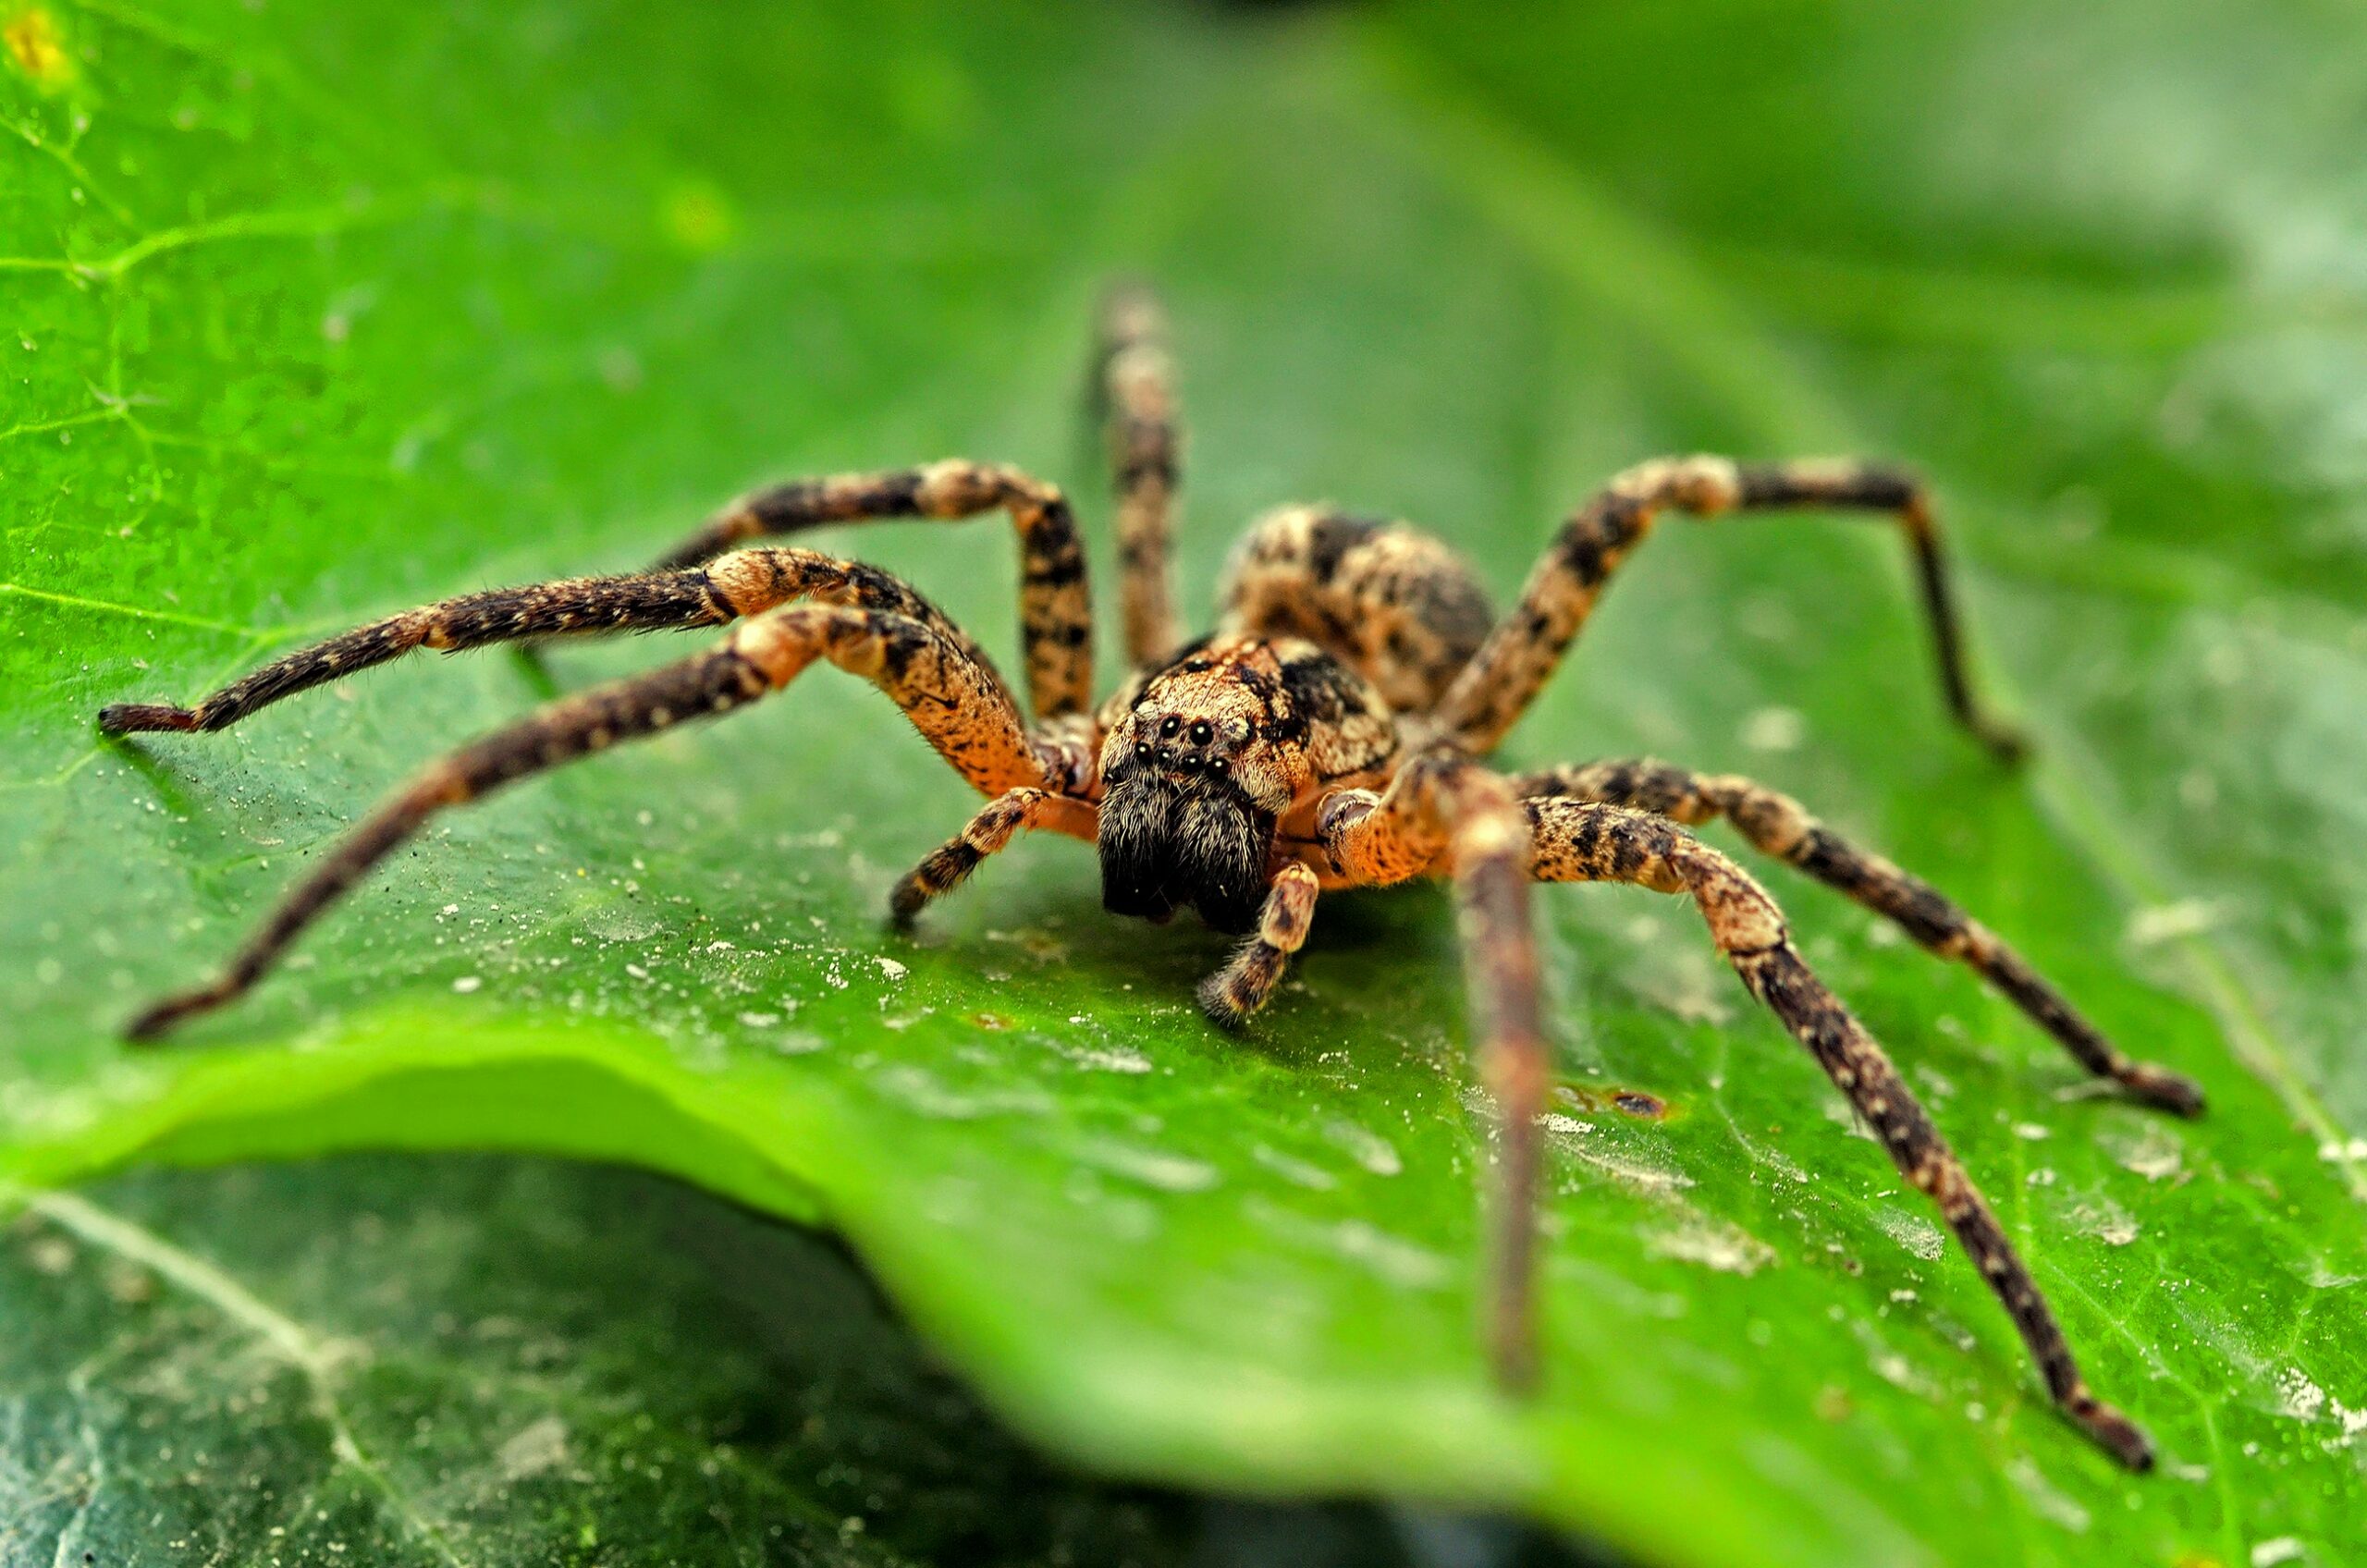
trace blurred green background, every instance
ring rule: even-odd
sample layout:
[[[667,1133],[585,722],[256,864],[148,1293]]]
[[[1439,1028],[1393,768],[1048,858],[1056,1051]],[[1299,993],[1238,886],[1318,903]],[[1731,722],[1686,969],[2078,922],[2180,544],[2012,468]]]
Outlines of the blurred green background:
[[[2367,826],[2367,208],[2361,21],[2332,6],[1945,5],[484,6],[0,0],[0,1559],[67,1562],[1502,1562],[1580,1551],[1638,1563],[2342,1563],[2361,1554],[2367,1086],[2359,972]],[[1507,753],[1525,764],[1640,753],[1763,776],[1961,897],[2131,1047],[2203,1079],[2213,1116],[2177,1125],[2097,1096],[2019,1017],[1821,891],[1772,871],[1815,962],[1894,1049],[2034,1264],[2094,1378],[2161,1441],[2156,1476],[2124,1476],[2054,1418],[1981,1284],[1789,1041],[1748,1005],[1682,906],[1603,888],[1539,899],[1564,1104],[1553,1135],[1546,1396],[1517,1406],[1489,1390],[1470,1329],[1488,1115],[1466,1063],[1451,916],[1429,892],[1327,900],[1299,974],[1249,1041],[1215,1038],[1188,1002],[1220,940],[1105,922],[1081,847],[1023,845],[909,941],[880,929],[886,887],[973,804],[871,693],[820,676],[760,712],[559,775],[423,838],[246,1005],[157,1057],[113,1042],[135,1003],[207,965],[360,809],[421,760],[557,691],[668,655],[648,641],[389,670],[200,741],[100,744],[88,717],[105,700],[191,695],[296,640],[446,593],[639,562],[728,495],[766,478],[963,454],[1017,461],[1073,485],[1106,570],[1106,502],[1077,417],[1090,302],[1115,272],[1156,278],[1172,305],[1190,430],[1181,579],[1198,613],[1229,539],[1262,506],[1316,497],[1420,520],[1509,595],[1559,515],[1614,470],[1661,451],[1871,452],[1924,465],[1961,548],[1981,672],[2038,742],[2024,770],[1998,770],[1944,722],[1891,537],[1832,519],[1667,530],[1636,562]],[[1012,647],[1009,541],[986,524],[835,536],[914,577],[999,651]],[[1666,1101],[1664,1121],[1614,1109],[1621,1086]]]

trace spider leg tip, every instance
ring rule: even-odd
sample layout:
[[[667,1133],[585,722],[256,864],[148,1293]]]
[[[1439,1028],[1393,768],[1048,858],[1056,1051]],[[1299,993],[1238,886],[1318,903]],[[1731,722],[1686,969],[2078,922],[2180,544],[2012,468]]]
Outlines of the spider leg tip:
[[[1978,738],[1997,763],[2012,767],[2026,763],[2031,754],[2031,745],[2027,736],[2017,729],[2001,724],[1984,723],[1979,728]]]
[[[2145,1474],[2152,1470],[2156,1462],[2152,1443],[2143,1430],[2117,1409],[2090,1396],[2067,1406],[2069,1415],[2109,1453],[2133,1474]]]
[[[1205,980],[1196,990],[1196,998],[1201,1011],[1210,1023],[1229,1033],[1240,1033],[1246,1024],[1251,1010],[1235,998],[1222,973]]]
[[[164,1043],[166,1036],[188,1017],[212,1010],[235,997],[240,987],[219,984],[166,997],[126,1023],[122,1035],[129,1044],[153,1046]]]
[[[129,1022],[124,1027],[123,1036],[127,1043],[139,1046],[154,1046],[162,1043],[184,1010],[176,1000],[153,1007]]]
[[[2123,1080],[2126,1086],[2140,1099],[2159,1109],[2189,1120],[2201,1118],[2207,1108],[2206,1096],[2201,1085],[2186,1075],[2141,1062],[2131,1068]]]
[[[107,704],[99,711],[96,721],[101,733],[109,736],[120,736],[129,733],[156,731],[191,731],[200,728],[199,718],[194,711],[169,704],[131,703]]]
[[[889,925],[897,932],[908,934],[914,930],[918,917],[929,900],[928,894],[909,877],[894,889],[889,901]]]

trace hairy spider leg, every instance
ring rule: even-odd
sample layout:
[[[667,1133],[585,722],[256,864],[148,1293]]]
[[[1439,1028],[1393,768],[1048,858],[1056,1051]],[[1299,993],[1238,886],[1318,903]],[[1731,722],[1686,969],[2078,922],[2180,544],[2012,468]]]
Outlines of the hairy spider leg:
[[[1048,720],[1085,713],[1092,703],[1092,619],[1086,564],[1071,506],[1059,487],[1009,467],[954,459],[917,467],[796,480],[735,500],[657,563],[660,569],[693,566],[751,538],[793,533],[826,525],[909,519],[958,521],[1000,507],[1010,514],[1021,544],[1020,621],[1027,685],[1035,716]]]
[[[1742,982],[1795,1034],[1872,1128],[1903,1174],[1935,1202],[2017,1326],[2057,1404],[2099,1443],[2131,1469],[2152,1464],[2152,1445],[2128,1418],[2091,1393],[2037,1285],[1956,1158],[1879,1047],[1802,961],[1775,902],[1739,867],[1664,816],[1561,797],[1519,801],[1516,829],[1503,825],[1515,785],[1449,751],[1430,751],[1411,763],[1381,795],[1345,790],[1326,803],[1321,829],[1333,865],[1345,876],[1379,884],[1447,871],[1457,880],[1481,1057],[1505,1123],[1490,1298],[1490,1341],[1501,1374],[1517,1378],[1533,1366],[1533,1253],[1539,1154],[1536,1118],[1543,1109],[1547,1052],[1538,1023],[1535,961],[1524,906],[1504,888],[1506,857],[1516,856],[1522,881],[1612,881],[1690,896]]]
[[[1180,436],[1165,315],[1154,294],[1138,285],[1122,285],[1110,290],[1102,306],[1093,388],[1116,501],[1116,531],[1122,570],[1122,613],[1127,658],[1136,668],[1163,659],[1184,641],[1173,613],[1171,570],[1171,521],[1178,483]]]
[[[991,663],[966,634],[909,585],[881,570],[791,546],[741,550],[701,566],[606,577],[563,580],[458,596],[382,619],[272,661],[188,708],[156,704],[116,704],[101,709],[97,722],[105,733],[220,730],[283,698],[394,660],[420,648],[451,652],[569,634],[589,635],[717,626],[802,598],[875,609],[923,621],[960,647],[1001,687]]]
[[[1006,791],[976,814],[959,834],[932,851],[898,883],[890,898],[891,918],[900,928],[909,928],[927,903],[959,888],[986,858],[1000,851],[1023,830],[1048,828],[1091,841],[1097,815],[1092,802],[1050,790],[1024,785]]]
[[[1944,692],[1956,717],[2001,754],[2019,745],[1972,697],[1948,572],[1926,492],[1902,470],[1842,460],[1745,465],[1711,456],[1662,460],[1625,472],[1570,518],[1510,616],[1497,621],[1473,572],[1449,547],[1412,528],[1304,506],[1270,512],[1245,536],[1227,572],[1222,636],[1176,651],[1167,559],[1177,441],[1163,321],[1147,293],[1119,290],[1105,308],[1097,384],[1118,497],[1132,681],[1090,718],[1091,625],[1084,555],[1061,492],[1012,469],[962,461],[791,482],[734,502],[652,571],[470,594],[387,619],[284,657],[191,707],[117,704],[101,715],[107,729],[218,729],[274,700],[421,647],[453,649],[565,633],[688,628],[753,617],[709,653],[560,701],[445,758],[362,823],[292,891],[214,984],[159,1003],[131,1026],[148,1038],[251,987],[308,925],[436,813],[533,773],[687,720],[733,710],[787,684],[817,657],[874,681],[990,803],[898,885],[894,913],[906,921],[1028,827],[1096,838],[1098,748],[1169,663],[1186,676],[1229,670],[1315,764],[1306,815],[1266,888],[1253,932],[1199,995],[1213,1021],[1236,1026],[1266,1000],[1307,934],[1320,889],[1448,875],[1456,891],[1479,1066],[1501,1112],[1486,1341],[1499,1378],[1517,1388],[1536,1378],[1535,1253],[1548,1066],[1527,900],[1529,881],[1616,881],[1691,896],[1744,985],[1792,1030],[1873,1129],[1908,1181],[1933,1198],[2017,1326],[2059,1406],[2127,1465],[2147,1468],[2152,1451],[2139,1428],[2089,1391],[2037,1287],[1955,1157],[1875,1042],[1799,959],[1778,907],[1746,872],[1677,826],[1727,815],[1755,844],[1894,920],[1933,952],[1971,965],[2091,1068],[2169,1109],[2200,1111],[2201,1092],[2184,1077],[2123,1058],[2009,949],[1920,881],[1834,836],[1786,797],[1744,779],[1617,762],[1504,778],[1469,759],[1495,746],[1555,668],[1618,564],[1669,506],[1708,518],[1736,510],[1823,507],[1893,514],[1913,549]],[[917,593],[878,570],[787,546],[730,550],[744,540],[840,522],[966,517],[1007,509],[1022,543],[1021,606],[1029,691],[1042,725],[1031,731],[985,654]],[[1242,640],[1282,640],[1278,669],[1254,680]],[[1395,710],[1413,718],[1421,749],[1402,753]]]
[[[738,627],[718,648],[558,701],[439,760],[352,829],[283,900],[214,982],[160,1001],[134,1021],[128,1031],[134,1039],[153,1039],[189,1017],[229,1002],[255,985],[296,937],[376,864],[436,815],[523,778],[692,720],[728,713],[789,684],[817,657],[874,683],[891,699],[943,757],[984,793],[1000,794],[1044,779],[1045,766],[1000,683],[935,628],[901,615],[842,606],[795,605],[767,613]]]
[[[1526,583],[1520,601],[1457,678],[1433,714],[1438,734],[1479,755],[1493,750],[1557,667],[1617,566],[1650,529],[1660,512],[1672,507],[1706,519],[1735,511],[1821,508],[1888,513],[1902,527],[1915,559],[1943,686],[1952,714],[1968,731],[2001,758],[2018,755],[2023,742],[1976,702],[1968,674],[1948,565],[1927,491],[1919,479],[1896,468],[1839,459],[1744,464],[1721,457],[1695,456],[1647,462],[1619,475],[1571,516]]]
[[[2137,1425],[2091,1392],[2038,1286],[1957,1158],[1879,1045],[1809,967],[1791,942],[1784,916],[1770,896],[1738,865],[1667,818],[1615,806],[1550,797],[1523,802],[1530,825],[1531,873],[1539,881],[1625,883],[1692,898],[1719,947],[1748,989],[1784,1023],[1875,1133],[1904,1177],[1933,1201],[2019,1331],[2055,1403],[2098,1443],[2133,1471],[2151,1468],[2152,1447]]]
[[[1542,1124],[1550,1082],[1550,1049],[1540,1025],[1537,963],[1528,912],[1529,832],[1525,815],[1505,779],[1452,753],[1432,751],[1407,763],[1382,792],[1343,790],[1324,801],[1317,827],[1334,872],[1349,884],[1384,885],[1445,870],[1454,884],[1478,1066],[1498,1109],[1499,1125],[1485,1335],[1491,1366],[1507,1390],[1527,1390],[1537,1378],[1536,1231],[1542,1162]]]
[[[1935,889],[1881,856],[1858,848],[1834,833],[1787,795],[1739,776],[1697,774],[1648,760],[1599,762],[1515,776],[1514,786],[1523,797],[1555,797],[1634,808],[1696,827],[1724,815],[1753,845],[1893,921],[1928,952],[1971,968],[2050,1035],[2090,1073],[2119,1083],[2139,1099],[2183,1116],[2200,1116],[2205,1104],[2200,1085],[2180,1073],[2126,1057],[2010,946]]]
[[[1222,1028],[1238,1029],[1266,1003],[1286,969],[1290,957],[1302,948],[1311,929],[1320,883],[1316,870],[1294,861],[1282,868],[1269,889],[1256,931],[1243,940],[1223,968],[1207,978],[1197,989],[1196,998],[1205,1015]]]

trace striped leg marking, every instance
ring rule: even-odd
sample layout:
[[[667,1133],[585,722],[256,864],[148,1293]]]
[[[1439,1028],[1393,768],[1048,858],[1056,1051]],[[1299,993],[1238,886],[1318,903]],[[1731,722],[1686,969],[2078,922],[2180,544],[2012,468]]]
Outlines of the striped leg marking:
[[[1531,827],[1532,874],[1540,881],[1615,881],[1692,897],[1717,944],[1746,986],[1799,1040],[1878,1136],[1902,1175],[1934,1202],[2015,1324],[2060,1409],[2132,1471],[2152,1464],[2151,1442],[2128,1418],[2091,1393],[2038,1286],[1955,1155],[1878,1044],[1806,964],[1791,943],[1782,913],[1761,888],[1735,864],[1662,815],[1560,798],[1525,802]]]
[[[760,536],[789,534],[826,525],[903,519],[963,521],[999,508],[1009,511],[1021,544],[1021,624],[1028,688],[1036,716],[1046,719],[1086,712],[1092,696],[1092,624],[1085,561],[1070,506],[1060,488],[1008,467],[954,459],[919,467],[793,481],[736,500],[660,561],[661,569],[696,565],[734,545]]]
[[[1720,457],[1697,456],[1648,462],[1622,474],[1572,515],[1526,584],[1520,602],[1492,633],[1441,701],[1434,717],[1438,733],[1476,754],[1493,750],[1552,673],[1618,565],[1647,534],[1661,512],[1672,507],[1706,519],[1738,510],[1820,508],[1889,513],[1899,522],[1913,553],[1946,701],[1956,718],[1991,751],[2006,758],[2019,753],[2022,742],[1976,702],[1967,672],[1952,581],[1927,492],[1917,478],[1896,468],[1842,459],[1744,465]]]
[[[1005,791],[974,816],[960,834],[928,854],[899,882],[891,896],[891,916],[899,928],[909,928],[928,903],[960,887],[985,859],[1005,849],[1019,831],[1046,827],[1091,839],[1096,817],[1092,803],[1037,787],[1021,787]]]
[[[1478,1067],[1499,1109],[1500,1132],[1485,1329],[1491,1362],[1501,1384],[1513,1390],[1533,1386],[1538,1375],[1535,1269],[1536,1221],[1542,1158],[1540,1120],[1549,1086],[1550,1057],[1539,1020],[1537,965],[1528,913],[1529,833],[1522,810],[1505,779],[1451,753],[1430,753],[1409,763],[1383,794],[1342,790],[1320,807],[1318,827],[1336,871],[1352,881],[1384,885],[1424,874],[1449,874],[1453,878]]]
[[[1183,641],[1173,615],[1170,559],[1171,520],[1178,479],[1179,435],[1165,316],[1155,297],[1141,286],[1112,289],[1103,307],[1095,394],[1112,476],[1122,572],[1122,606],[1128,661],[1136,668],[1162,659]]]
[[[1294,863],[1283,868],[1268,892],[1257,931],[1245,940],[1223,968],[1208,978],[1197,989],[1197,998],[1205,1015],[1222,1028],[1238,1029],[1267,1001],[1282,976],[1290,957],[1301,949],[1311,927],[1319,885],[1318,875],[1306,865]]]
[[[877,569],[795,547],[740,550],[703,566],[616,576],[564,580],[458,596],[383,619],[276,659],[189,708],[155,704],[118,704],[102,709],[98,722],[105,733],[221,730],[279,700],[402,657],[417,649],[455,652],[548,637],[700,628],[719,625],[800,599],[883,610],[922,621],[956,644],[991,674],[992,666],[964,633],[901,580]]]
[[[2121,1084],[2136,1097],[2182,1116],[2199,1116],[2204,1105],[2201,1088],[2185,1075],[2125,1056],[2014,949],[1932,888],[1882,857],[1861,850],[1836,835],[1788,796],[1741,777],[1699,775],[1649,761],[1614,761],[1521,775],[1513,783],[1524,797],[1556,797],[1630,807],[1698,827],[1723,815],[1756,847],[1890,919],[1928,951],[1971,968],[2050,1035],[2089,1072]]]
[[[1015,714],[962,652],[924,623],[883,612],[832,606],[791,606],[747,622],[721,646],[667,667],[563,699],[440,760],[355,827],[286,899],[213,983],[155,1004],[128,1026],[133,1039],[153,1039],[188,1018],[232,1001],[256,984],[303,930],[435,815],[529,776],[684,722],[727,713],[786,686],[817,657],[870,680],[893,699],[934,746],[980,788],[998,793],[1041,779],[1041,768]]]

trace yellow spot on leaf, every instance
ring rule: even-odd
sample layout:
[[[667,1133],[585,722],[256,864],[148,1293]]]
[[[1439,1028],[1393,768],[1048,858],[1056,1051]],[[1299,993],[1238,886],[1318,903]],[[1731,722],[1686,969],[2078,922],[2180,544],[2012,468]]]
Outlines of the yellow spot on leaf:
[[[69,84],[76,77],[76,67],[53,13],[40,6],[26,6],[8,13],[6,22],[0,22],[0,43],[4,42],[10,63],[45,91],[56,91]]]
[[[723,190],[704,180],[689,180],[675,187],[662,198],[659,215],[661,227],[667,237],[686,251],[702,253],[717,251],[729,244],[738,231],[738,213]]]

